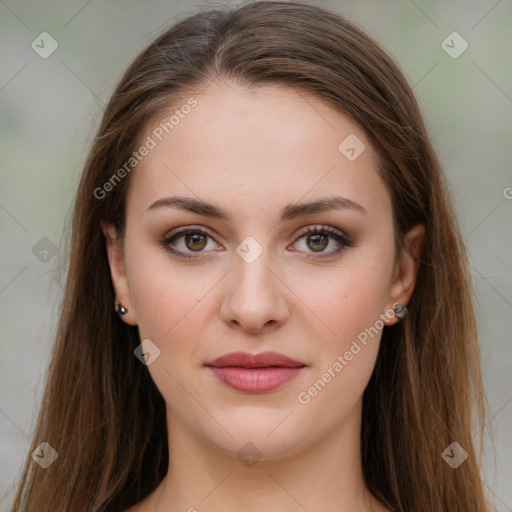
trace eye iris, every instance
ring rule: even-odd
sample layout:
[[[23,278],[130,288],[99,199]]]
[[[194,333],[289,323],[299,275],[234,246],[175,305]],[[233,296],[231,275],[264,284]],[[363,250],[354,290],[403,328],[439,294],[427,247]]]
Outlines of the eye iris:
[[[195,250],[199,251],[200,250],[204,249],[204,248],[206,244],[206,236],[202,234],[198,233],[192,233],[194,234],[189,234],[185,235],[185,241],[187,248],[194,251]],[[192,238],[194,244],[200,243],[200,247],[191,247],[189,246],[189,242]],[[201,243],[201,237],[202,239],[202,246]]]
[[[321,246],[315,245],[316,249],[323,250],[327,246],[328,242],[328,236],[324,234],[311,234],[313,235],[308,235],[308,241],[315,240],[314,243],[318,243],[323,236],[323,242],[324,242]]]

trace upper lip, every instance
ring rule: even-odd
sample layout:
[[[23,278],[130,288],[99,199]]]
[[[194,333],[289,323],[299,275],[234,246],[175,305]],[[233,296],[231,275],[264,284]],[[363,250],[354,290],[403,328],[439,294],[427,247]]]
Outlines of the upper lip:
[[[206,366],[217,367],[232,367],[255,368],[262,368],[274,366],[283,367],[302,367],[306,365],[283,354],[269,351],[256,354],[252,354],[245,352],[237,351],[239,352],[233,352],[223,355],[212,361],[206,364]]]

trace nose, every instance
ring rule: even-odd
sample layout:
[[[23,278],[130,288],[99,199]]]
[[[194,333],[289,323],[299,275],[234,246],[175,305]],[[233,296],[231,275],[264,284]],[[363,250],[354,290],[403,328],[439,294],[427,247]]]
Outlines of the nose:
[[[270,262],[265,250],[256,260],[250,263],[235,254],[233,270],[226,276],[225,289],[220,312],[223,321],[233,326],[239,326],[246,331],[252,333],[258,333],[267,325],[277,328],[285,322],[289,314],[289,309],[286,298],[288,289],[279,276],[275,266]]]

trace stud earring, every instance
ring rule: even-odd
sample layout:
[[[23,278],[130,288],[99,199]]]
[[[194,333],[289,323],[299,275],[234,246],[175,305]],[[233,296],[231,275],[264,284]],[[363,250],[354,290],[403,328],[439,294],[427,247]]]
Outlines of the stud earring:
[[[118,300],[115,304],[115,309],[117,313],[121,316],[127,313],[127,309],[123,306],[121,304]]]
[[[408,310],[407,310],[406,306],[403,305],[399,303],[395,303],[393,307],[395,312],[395,316],[400,320],[404,320],[406,318]]]

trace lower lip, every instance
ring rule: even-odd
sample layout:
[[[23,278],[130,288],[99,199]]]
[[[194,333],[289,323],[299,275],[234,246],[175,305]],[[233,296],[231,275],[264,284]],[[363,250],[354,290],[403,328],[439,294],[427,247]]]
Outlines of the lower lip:
[[[297,376],[304,367],[277,367],[259,368],[225,367],[209,367],[218,379],[228,386],[236,390],[254,393],[259,393],[273,390],[290,381]]]

